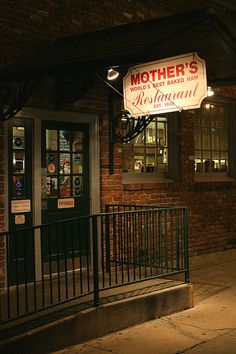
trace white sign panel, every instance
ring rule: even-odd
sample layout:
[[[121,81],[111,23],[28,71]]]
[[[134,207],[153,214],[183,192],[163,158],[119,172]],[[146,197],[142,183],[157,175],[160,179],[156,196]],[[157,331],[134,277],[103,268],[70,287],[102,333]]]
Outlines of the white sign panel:
[[[15,223],[16,225],[20,225],[25,224],[25,215],[23,214],[19,214],[15,215]]]
[[[123,80],[124,96],[124,108],[129,111],[132,116],[139,116],[149,114],[153,114],[179,111],[183,109],[190,109],[199,108],[203,99],[207,96],[207,86],[205,61],[199,57],[195,52],[182,55],[140,65],[130,68]]]
[[[74,198],[67,198],[63,199],[58,199],[58,207],[59,209],[66,208],[74,208],[75,204]]]
[[[12,201],[11,202],[11,212],[14,213],[21,213],[30,212],[31,210],[31,205],[30,200],[14,200]]]

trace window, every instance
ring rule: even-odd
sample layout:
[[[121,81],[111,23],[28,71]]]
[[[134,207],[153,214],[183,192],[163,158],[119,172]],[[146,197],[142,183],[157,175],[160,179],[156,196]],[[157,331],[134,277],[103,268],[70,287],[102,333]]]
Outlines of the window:
[[[167,122],[166,118],[157,117],[147,126],[142,133],[141,133],[134,139],[130,143],[124,144],[123,149],[123,172],[134,172],[136,173],[147,172],[147,173],[160,171],[167,171],[168,161],[168,153],[167,130]]]
[[[123,181],[124,183],[149,182],[157,182],[162,180],[165,178],[177,179],[178,175],[178,114],[171,113],[169,114],[155,117],[154,119],[138,136],[128,143],[123,144],[122,153],[122,161]]]
[[[220,102],[206,101],[202,106],[202,108],[196,111],[194,117],[195,143],[195,169],[196,175],[207,176],[222,173],[226,175],[228,170],[229,160],[228,128],[230,108],[229,104]]]
[[[83,195],[83,132],[79,131],[52,129],[46,129],[46,159],[47,179],[46,196],[47,198],[70,197],[79,197]]]

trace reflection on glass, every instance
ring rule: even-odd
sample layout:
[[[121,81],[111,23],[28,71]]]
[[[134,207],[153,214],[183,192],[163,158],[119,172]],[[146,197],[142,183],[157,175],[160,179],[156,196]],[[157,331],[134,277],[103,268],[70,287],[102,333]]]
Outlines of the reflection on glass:
[[[219,137],[219,129],[212,128],[211,130],[211,134],[212,146],[211,148],[214,150],[218,150],[219,152],[219,142],[220,144]]]
[[[48,153],[46,154],[47,164],[47,170],[49,174],[53,174],[57,173],[58,164],[57,163],[57,153]]]
[[[25,147],[25,131],[24,127],[13,126],[13,149],[24,149]]]
[[[142,172],[143,172],[144,166],[144,156],[140,156],[142,155],[138,156],[135,156],[134,159],[134,166],[135,172],[139,173]]]
[[[66,130],[60,130],[59,133],[59,142],[60,150],[65,151],[71,150],[70,149],[70,132]]]
[[[73,154],[73,173],[83,173],[83,154]]]
[[[202,131],[202,148],[204,149],[208,149],[209,151],[210,147],[210,129],[206,128],[203,128]]]
[[[220,132],[220,146],[221,150],[226,151],[227,151],[228,147],[228,141],[227,130],[223,129]]]
[[[16,151],[14,152],[13,153],[13,173],[24,173],[25,171],[25,152],[21,151]]]
[[[53,130],[47,129],[46,132],[46,149],[49,150],[57,150],[57,130]]]
[[[13,198],[23,198],[25,195],[25,185],[24,176],[13,176]]]
[[[71,170],[70,163],[70,155],[66,153],[61,153],[60,156],[60,173],[63,174],[70,174]]]
[[[83,185],[82,180],[82,176],[74,176],[73,179],[73,196],[81,196],[82,194],[82,189]]]
[[[61,176],[60,179],[60,196],[65,197],[67,197],[71,195],[71,189],[70,176]]]
[[[82,152],[83,148],[83,132],[77,131],[79,132],[73,132],[72,150],[74,152]]]

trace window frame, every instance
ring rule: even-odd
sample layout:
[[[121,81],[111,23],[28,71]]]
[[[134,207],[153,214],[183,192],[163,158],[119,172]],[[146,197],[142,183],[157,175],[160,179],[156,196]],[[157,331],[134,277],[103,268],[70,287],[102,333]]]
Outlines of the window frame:
[[[168,170],[163,173],[163,171],[149,172],[143,172],[139,173],[133,172],[122,172],[122,184],[141,183],[153,183],[172,182],[179,178],[179,128],[180,112],[172,112],[159,115],[167,118],[167,138],[168,160]]]
[[[226,97],[220,96],[215,96],[213,97],[208,97],[202,101],[201,110],[202,106],[208,103],[211,104],[217,104],[217,105],[221,104],[228,107],[228,122],[227,126],[228,134],[228,168],[226,172],[194,172],[195,177],[194,178],[195,182],[224,182],[231,181],[236,178],[235,167],[233,171],[233,166],[236,166],[236,153],[234,153],[233,142],[236,141],[236,137],[235,128],[236,130],[235,113],[236,101],[232,99]],[[194,144],[195,148],[194,155],[196,154],[196,144]],[[194,125],[194,131],[195,129],[195,123]]]

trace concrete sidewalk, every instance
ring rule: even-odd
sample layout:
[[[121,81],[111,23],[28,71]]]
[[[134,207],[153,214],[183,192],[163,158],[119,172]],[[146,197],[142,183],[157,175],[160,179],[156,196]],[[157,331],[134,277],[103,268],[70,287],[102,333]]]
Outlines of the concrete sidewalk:
[[[217,265],[206,267],[196,271],[191,271],[191,280],[194,285],[194,293],[195,307],[189,310],[144,323],[82,344],[77,345],[53,353],[62,354],[102,354],[106,353],[121,354],[176,354],[180,353],[203,354],[236,354],[236,259]]]

